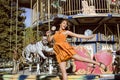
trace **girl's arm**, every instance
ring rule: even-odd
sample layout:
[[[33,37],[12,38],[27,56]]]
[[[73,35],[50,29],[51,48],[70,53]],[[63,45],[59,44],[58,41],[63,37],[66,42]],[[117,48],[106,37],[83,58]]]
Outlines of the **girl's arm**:
[[[48,36],[48,42],[51,42],[53,40],[53,36]]]
[[[96,35],[87,36],[79,34],[74,33],[70,31],[66,31],[66,33],[67,35],[79,38],[90,39],[94,37]]]
[[[48,42],[51,42],[53,40],[53,36],[51,35],[51,31],[47,31],[46,33],[48,40]]]

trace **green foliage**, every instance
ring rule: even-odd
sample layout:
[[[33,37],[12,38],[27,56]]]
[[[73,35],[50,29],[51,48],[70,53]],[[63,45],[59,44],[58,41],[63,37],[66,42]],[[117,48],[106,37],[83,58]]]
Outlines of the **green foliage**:
[[[25,46],[28,45],[28,44],[33,42],[36,41],[36,38],[35,38],[33,29],[30,27],[26,29],[24,38],[25,42]]]
[[[24,32],[24,38],[23,36],[24,43],[24,47],[25,47],[29,44],[35,42],[37,42],[41,40],[41,38],[42,34],[41,36],[38,30],[39,35],[38,33],[37,35],[37,31],[35,30],[31,27],[27,28],[26,28]],[[37,37],[38,37],[38,38],[37,39]]]
[[[0,38],[1,42],[0,47],[0,58],[7,58],[5,59],[11,58],[12,60],[13,50],[16,48],[18,48],[18,52],[21,53],[23,46],[23,39],[24,35],[23,34],[25,26],[24,22],[25,18],[25,17],[21,15],[21,14],[25,12],[26,11],[20,8],[18,8],[18,15],[16,19],[16,13],[17,13],[15,2],[10,2],[12,0],[0,0]],[[17,27],[16,25],[17,23]],[[13,4],[14,3],[14,6]],[[12,7],[11,5],[12,4]],[[17,20],[19,21],[16,21]]]

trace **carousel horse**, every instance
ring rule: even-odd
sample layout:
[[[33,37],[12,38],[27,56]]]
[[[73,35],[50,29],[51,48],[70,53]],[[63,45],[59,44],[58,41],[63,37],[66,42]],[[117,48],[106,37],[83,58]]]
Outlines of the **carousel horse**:
[[[36,62],[37,64],[37,74],[40,74],[40,63],[39,65],[40,60],[39,56],[43,58],[45,60],[47,60],[47,58],[44,54],[43,51],[49,52],[53,52],[53,48],[49,48],[47,45],[48,41],[47,43],[47,37],[43,36],[45,37],[42,37],[42,40],[38,42],[30,44],[26,46],[22,53],[22,55],[26,60],[27,61],[30,63]],[[29,66],[29,71],[33,70],[32,69],[31,67],[32,65],[31,63]],[[32,55],[31,56],[31,54],[32,54]],[[35,55],[35,56],[34,57],[34,55]],[[37,55],[37,56],[36,57],[36,55]]]

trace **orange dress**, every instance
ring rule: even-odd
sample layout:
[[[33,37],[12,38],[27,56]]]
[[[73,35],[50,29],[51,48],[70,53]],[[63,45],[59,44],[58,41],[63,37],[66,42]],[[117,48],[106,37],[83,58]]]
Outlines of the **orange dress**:
[[[56,60],[57,58],[58,63],[65,61],[69,59],[75,54],[76,54],[76,53],[73,47],[66,41],[66,37],[68,37],[64,34],[62,33],[65,31],[60,31],[62,32],[56,32],[53,38],[54,38],[55,43],[53,47],[54,50],[56,55]]]

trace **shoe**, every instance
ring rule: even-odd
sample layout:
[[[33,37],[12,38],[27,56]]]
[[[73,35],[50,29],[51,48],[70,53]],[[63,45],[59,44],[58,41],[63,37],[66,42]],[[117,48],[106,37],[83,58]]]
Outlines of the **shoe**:
[[[92,68],[95,68],[95,64],[93,64]]]
[[[99,67],[102,67],[103,64],[105,67],[103,70],[106,72],[107,70],[107,66],[101,62],[100,61]]]
[[[92,68],[91,72],[92,74],[96,66],[95,65],[94,63],[91,67]]]

